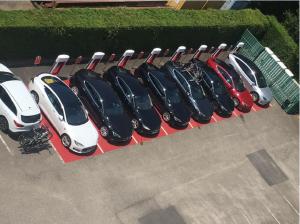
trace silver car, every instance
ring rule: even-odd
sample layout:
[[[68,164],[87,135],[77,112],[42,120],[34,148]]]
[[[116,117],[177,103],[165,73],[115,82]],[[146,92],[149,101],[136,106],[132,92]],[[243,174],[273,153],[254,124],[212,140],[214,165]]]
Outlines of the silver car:
[[[229,64],[231,64],[241,77],[243,81],[245,86],[252,96],[254,102],[255,102],[260,105],[268,105],[272,100],[272,93],[270,88],[269,88],[263,75],[261,72],[253,62],[244,56],[236,53],[230,53],[227,60],[225,61]]]

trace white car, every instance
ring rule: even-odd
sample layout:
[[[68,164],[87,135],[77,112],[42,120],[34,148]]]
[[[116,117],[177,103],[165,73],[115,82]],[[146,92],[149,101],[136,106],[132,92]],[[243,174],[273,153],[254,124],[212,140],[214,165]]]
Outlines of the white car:
[[[38,128],[41,120],[41,115],[39,107],[38,107],[24,83],[16,76],[5,66],[2,64],[0,64],[0,130],[5,131],[9,131],[14,133],[19,132],[24,132],[29,131],[35,128]]]
[[[81,102],[68,86],[58,77],[47,73],[44,73],[37,76],[30,81],[29,86],[31,93],[43,112],[59,134],[63,145],[72,151],[80,154],[87,153],[94,151],[97,147],[98,138],[99,138],[98,132],[89,119],[88,115]]]

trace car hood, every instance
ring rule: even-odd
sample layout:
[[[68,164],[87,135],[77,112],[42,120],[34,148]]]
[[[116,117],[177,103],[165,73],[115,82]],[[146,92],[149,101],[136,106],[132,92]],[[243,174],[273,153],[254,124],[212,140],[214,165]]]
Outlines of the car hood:
[[[226,94],[221,94],[223,95],[216,95],[216,99],[220,106],[223,106],[228,112],[232,112],[234,109],[234,103],[230,96]]]
[[[142,125],[145,127],[145,126],[151,130],[156,130],[160,129],[161,121],[160,117],[154,108],[152,108],[148,110],[139,110],[138,113],[141,120]]]
[[[171,106],[172,110],[174,116],[180,120],[181,120],[182,123],[186,123],[189,122],[191,114],[189,110],[187,108],[183,103],[177,103],[179,104],[174,104]]]
[[[121,137],[119,138],[130,138],[133,132],[133,129],[132,124],[129,118],[126,114],[122,114],[124,115],[111,116],[109,119],[110,129],[116,133]]]
[[[201,113],[208,117],[210,117],[213,113],[214,109],[213,111],[213,106],[211,102],[206,98],[202,99],[199,99],[195,100],[197,105],[200,110]]]
[[[92,121],[89,121],[84,124],[76,126],[70,125],[68,126],[67,131],[67,132],[72,140],[75,140],[83,145],[85,146],[83,147],[89,147],[94,146],[97,144],[98,140],[99,137],[98,132],[94,126],[91,122]]]

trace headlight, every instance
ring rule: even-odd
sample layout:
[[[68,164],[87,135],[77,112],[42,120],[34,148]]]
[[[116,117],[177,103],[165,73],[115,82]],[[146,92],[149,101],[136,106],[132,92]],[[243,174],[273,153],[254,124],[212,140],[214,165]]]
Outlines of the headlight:
[[[142,125],[144,129],[149,130],[150,130],[150,128],[144,125]]]
[[[77,146],[81,147],[85,146],[79,142],[75,140],[74,141],[74,142]]]
[[[119,137],[121,136],[117,133],[113,131],[112,133],[114,135],[112,136]]]

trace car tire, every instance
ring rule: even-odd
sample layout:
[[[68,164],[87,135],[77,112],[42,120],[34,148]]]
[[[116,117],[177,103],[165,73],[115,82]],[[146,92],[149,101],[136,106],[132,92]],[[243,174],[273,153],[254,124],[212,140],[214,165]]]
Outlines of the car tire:
[[[39,97],[37,93],[38,92],[36,92],[32,90],[31,92],[30,92],[33,98],[38,105],[39,102]]]
[[[100,135],[105,138],[106,137],[107,137],[109,132],[107,127],[106,126],[102,126],[100,129]]]
[[[71,145],[71,139],[70,138],[67,134],[63,134],[61,137],[61,141],[63,145],[65,148],[69,148]]]
[[[73,86],[72,85],[71,89],[73,93],[74,93],[77,97],[79,92],[78,87],[74,86]]]
[[[4,132],[7,132],[9,128],[9,125],[7,120],[4,116],[0,116],[0,130]]]
[[[165,122],[169,122],[171,118],[170,113],[168,112],[164,112],[162,116],[162,117]]]
[[[132,122],[131,120],[133,128],[136,129],[138,128],[139,124],[138,120],[134,119],[132,119]]]
[[[235,108],[236,107],[238,107],[240,103],[238,99],[234,97],[233,100]]]
[[[253,102],[257,102],[259,99],[259,97],[257,93],[256,92],[252,92],[249,94],[251,94]]]

